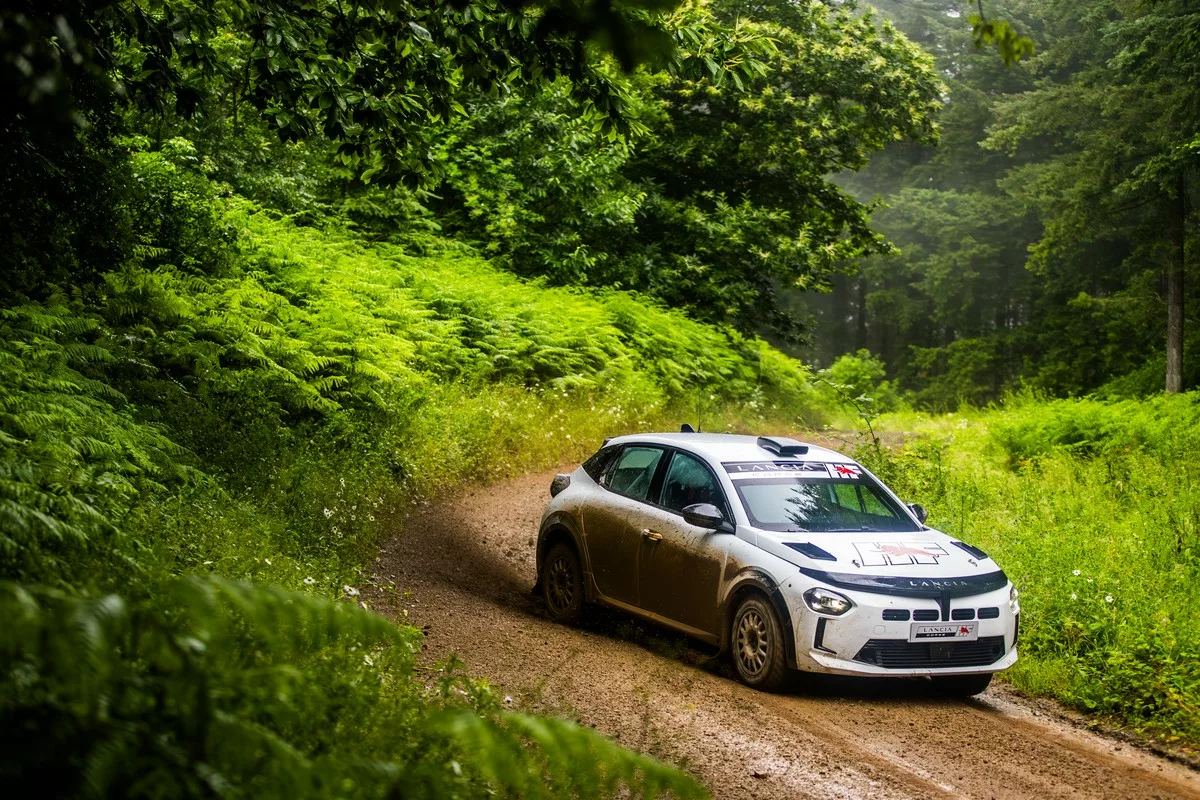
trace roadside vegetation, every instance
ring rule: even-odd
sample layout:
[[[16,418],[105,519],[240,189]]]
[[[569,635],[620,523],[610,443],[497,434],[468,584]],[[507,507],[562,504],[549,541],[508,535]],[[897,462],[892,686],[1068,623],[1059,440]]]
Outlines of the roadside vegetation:
[[[859,455],[906,499],[929,507],[931,524],[981,548],[998,560],[1022,593],[1021,661],[1004,676],[1021,690],[1052,697],[1174,743],[1193,746],[1200,741],[1200,610],[1195,601],[1200,585],[1200,475],[1194,455],[1200,443],[1200,398],[1195,393],[1136,401],[1048,400],[1031,395],[1011,396],[1003,406],[936,416],[910,412],[887,415],[875,423],[887,433],[906,437],[904,444],[888,448],[859,447]]]
[[[701,791],[691,780],[568,724],[504,714],[488,688],[453,672],[415,672],[420,632],[378,620],[358,598],[381,537],[398,532],[404,509],[460,486],[581,459],[613,432],[662,427],[699,416],[711,427],[795,418],[814,406],[806,369],[759,341],[723,333],[623,292],[593,294],[523,283],[454,242],[424,237],[418,257],[395,245],[365,242],[333,221],[305,227],[237,196],[224,196],[195,173],[190,143],[173,139],[160,150],[134,150],[132,164],[137,207],[171,209],[132,258],[86,297],[63,291],[0,311],[0,513],[4,523],[0,647],[7,669],[0,696],[6,719],[0,774],[61,794],[195,794],[230,786],[257,796],[325,795],[378,796],[401,784],[418,796],[472,795],[491,785],[527,797],[626,784],[653,794],[662,787],[686,796]],[[172,247],[157,237],[188,230]]]

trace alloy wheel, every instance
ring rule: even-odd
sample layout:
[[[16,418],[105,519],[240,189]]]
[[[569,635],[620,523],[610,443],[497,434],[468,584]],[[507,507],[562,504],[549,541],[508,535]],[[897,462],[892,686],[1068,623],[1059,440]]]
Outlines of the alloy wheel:
[[[736,630],[736,655],[743,672],[750,677],[757,676],[764,668],[769,661],[771,644],[768,623],[756,609],[750,608],[745,610],[739,618]]]
[[[547,599],[554,612],[563,613],[570,609],[575,600],[576,586],[574,571],[571,564],[565,555],[560,554],[552,561],[547,575],[548,593]]]

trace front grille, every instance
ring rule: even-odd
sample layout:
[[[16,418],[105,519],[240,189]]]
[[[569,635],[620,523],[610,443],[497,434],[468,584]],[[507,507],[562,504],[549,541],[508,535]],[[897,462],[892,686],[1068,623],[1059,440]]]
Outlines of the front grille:
[[[910,612],[906,609],[885,609],[882,613],[883,620],[888,621],[908,621],[910,618]]]
[[[977,641],[963,642],[944,641],[938,642],[912,642],[896,639],[871,639],[861,648],[854,660],[864,663],[891,669],[941,668],[986,666],[1001,659],[1005,654],[1004,636],[980,637]]]
[[[983,608],[980,608],[978,612],[978,617],[981,619],[994,619],[999,617],[1000,613],[1000,609],[997,607],[987,607]]]
[[[912,618],[917,621],[935,621],[939,619],[939,611],[932,609],[918,609],[913,612]]]
[[[951,619],[956,621],[971,620],[975,618],[975,610],[968,608],[958,608],[951,611]]]

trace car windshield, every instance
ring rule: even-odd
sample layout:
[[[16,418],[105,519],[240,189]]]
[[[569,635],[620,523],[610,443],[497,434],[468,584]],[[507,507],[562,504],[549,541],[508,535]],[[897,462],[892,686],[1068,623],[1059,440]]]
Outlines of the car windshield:
[[[852,480],[820,479],[797,477],[740,480],[736,482],[737,493],[753,525],[767,530],[784,531],[857,532],[908,532],[921,530],[878,485],[864,474]]]

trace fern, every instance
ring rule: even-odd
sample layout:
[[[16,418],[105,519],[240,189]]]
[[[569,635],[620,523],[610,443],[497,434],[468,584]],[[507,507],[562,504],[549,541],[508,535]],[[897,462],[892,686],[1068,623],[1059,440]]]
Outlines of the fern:
[[[116,595],[80,597],[0,583],[0,611],[10,623],[0,630],[0,711],[0,776],[9,785],[65,797],[193,797],[213,794],[262,797],[483,797],[498,791],[522,797],[605,796],[628,790],[646,796],[702,797],[703,789],[685,774],[628,751],[573,723],[456,707],[432,708],[419,695],[394,685],[410,673],[420,634],[396,627],[352,605],[214,578],[191,578],[174,583],[157,603],[131,603]],[[402,724],[407,746],[364,753],[360,742],[340,742],[327,736],[339,693],[351,685],[377,702],[374,722]],[[310,675],[323,662],[325,676],[337,671],[332,683]],[[306,708],[312,715],[298,720],[282,708]],[[380,667],[372,676],[364,664]]]
[[[138,423],[121,406],[123,397],[109,386],[84,376],[79,370],[110,361],[106,350],[72,338],[94,333],[96,324],[73,313],[61,297],[45,305],[0,310],[0,552],[3,556],[0,577],[69,582],[90,572],[89,557],[104,561],[118,549],[119,528],[115,523],[135,505],[141,493],[158,491],[165,481],[183,480],[188,472],[176,462],[182,451],[157,427]]]
[[[706,327],[626,293],[585,293],[524,283],[451,243],[428,240],[420,259],[390,244],[365,244],[336,226],[299,228],[237,198],[219,202],[184,169],[152,154],[133,164],[147,187],[146,209],[164,198],[187,219],[152,219],[127,265],[107,275],[93,297],[0,309],[0,560],[0,664],[0,780],[33,782],[42,794],[69,796],[437,797],[703,794],[690,778],[569,723],[503,713],[480,685],[435,696],[411,671],[419,637],[349,605],[319,598],[364,577],[360,570],[403,505],[456,486],[576,458],[613,431],[660,424],[703,393],[711,405],[779,408],[779,418],[794,419],[812,399],[805,368],[759,341]],[[207,576],[210,571],[311,590],[301,593]]]

